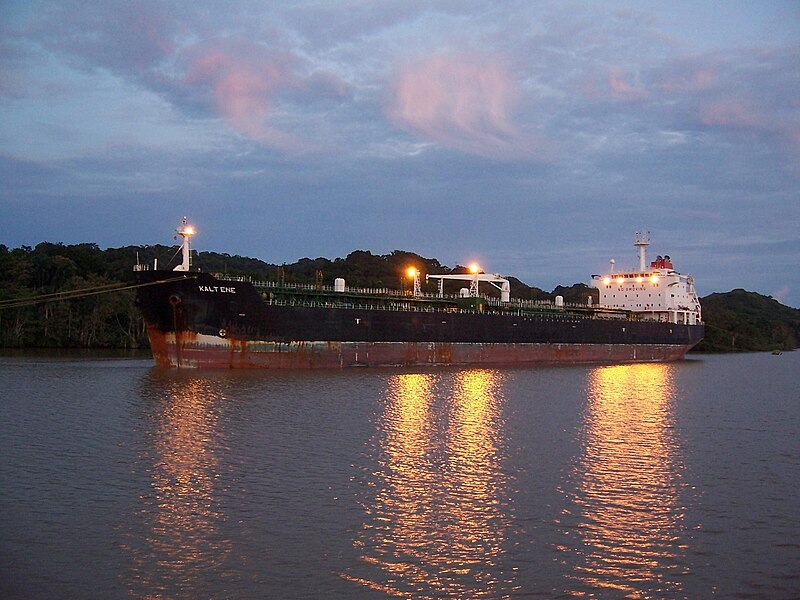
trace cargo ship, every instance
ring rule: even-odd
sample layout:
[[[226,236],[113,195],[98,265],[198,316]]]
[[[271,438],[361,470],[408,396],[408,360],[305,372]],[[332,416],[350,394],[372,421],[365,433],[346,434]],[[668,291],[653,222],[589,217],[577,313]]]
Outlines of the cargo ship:
[[[155,365],[173,368],[243,368],[288,369],[370,367],[413,367],[449,365],[489,366],[526,365],[567,362],[610,363],[669,361],[679,360],[704,337],[701,309],[691,277],[676,272],[668,255],[647,263],[648,233],[638,233],[635,244],[639,250],[639,267],[615,272],[613,260],[608,274],[592,276],[592,285],[598,289],[598,303],[566,304],[559,295],[550,303],[511,298],[509,281],[499,275],[486,274],[476,267],[466,274],[427,274],[424,279],[437,282],[437,293],[422,293],[420,272],[408,272],[414,284],[404,291],[349,287],[344,279],[335,279],[333,286],[292,284],[205,273],[192,267],[190,245],[194,230],[185,219],[177,231],[181,239],[181,263],[173,269],[158,269],[158,264],[133,266],[138,284],[136,302],[144,316]],[[481,284],[497,288],[492,294],[481,293]],[[445,293],[445,281],[449,287],[463,285],[456,293]]]

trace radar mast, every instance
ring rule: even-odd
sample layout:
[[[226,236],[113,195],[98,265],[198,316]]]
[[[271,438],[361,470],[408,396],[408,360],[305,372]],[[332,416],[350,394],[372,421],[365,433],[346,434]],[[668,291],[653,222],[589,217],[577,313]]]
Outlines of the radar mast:
[[[188,224],[188,219],[184,217],[180,228],[176,230],[176,233],[182,237],[181,254],[182,252],[182,260],[181,264],[175,267],[173,271],[189,271],[191,266],[190,241],[191,236],[195,234],[194,228]]]
[[[647,266],[646,261],[646,250],[650,243],[649,232],[645,229],[636,232],[634,245],[638,248],[639,260],[639,271],[644,272]]]

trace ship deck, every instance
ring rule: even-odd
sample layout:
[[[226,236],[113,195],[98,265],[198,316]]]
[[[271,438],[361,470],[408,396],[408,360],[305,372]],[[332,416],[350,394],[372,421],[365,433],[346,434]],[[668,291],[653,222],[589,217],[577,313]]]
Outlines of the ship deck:
[[[512,316],[530,316],[545,315],[550,317],[628,319],[635,318],[630,311],[594,305],[566,303],[559,305],[551,301],[541,301],[513,299],[508,302],[502,302],[497,298],[482,296],[477,307],[474,298],[463,298],[457,295],[443,295],[424,293],[413,295],[408,291],[400,291],[387,288],[346,287],[344,291],[337,291],[333,286],[287,283],[254,280],[250,278],[217,274],[216,278],[222,281],[243,282],[248,283],[258,290],[264,303],[269,305],[374,310],[448,313],[497,314]]]

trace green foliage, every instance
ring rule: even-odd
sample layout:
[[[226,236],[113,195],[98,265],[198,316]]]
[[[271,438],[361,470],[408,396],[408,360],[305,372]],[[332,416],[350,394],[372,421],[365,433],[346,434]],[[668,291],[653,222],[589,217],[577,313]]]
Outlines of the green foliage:
[[[723,352],[730,351],[751,351],[790,350],[800,347],[800,310],[785,306],[770,297],[740,289],[736,289],[726,293],[715,293],[701,299],[704,320],[706,324],[706,337],[695,349],[699,351]]]
[[[10,251],[0,246],[0,331],[0,344],[4,347],[73,347],[96,348],[134,348],[146,345],[146,338],[141,318],[133,307],[133,290],[124,290],[67,300],[39,301],[43,295],[98,288],[119,283],[131,283],[130,264],[124,272],[111,267],[104,252],[95,245],[87,244],[72,246],[44,243],[34,249],[23,247]]]
[[[231,275],[244,276],[252,276],[260,279],[275,275],[276,271],[276,267],[261,260],[211,252],[201,252],[193,257],[193,266],[199,266],[205,271],[212,273],[226,273]]]

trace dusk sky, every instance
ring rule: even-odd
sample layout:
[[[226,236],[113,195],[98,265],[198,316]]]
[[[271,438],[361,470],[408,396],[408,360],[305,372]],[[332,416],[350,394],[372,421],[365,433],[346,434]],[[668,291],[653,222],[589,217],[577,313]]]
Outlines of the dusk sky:
[[[306,257],[342,257],[359,248],[381,255],[399,248],[437,259],[449,267],[477,260],[486,271],[513,276],[543,289],[582,282],[607,269],[611,257],[619,267],[636,264],[635,231],[650,230],[650,255],[669,254],[679,271],[694,274],[700,295],[743,287],[800,308],[800,1],[547,2],[454,0],[226,1],[1,0],[0,11],[0,242],[10,248],[42,242],[96,243],[103,247],[173,243],[173,232],[185,214],[197,228],[194,248],[254,257],[278,264]]]

